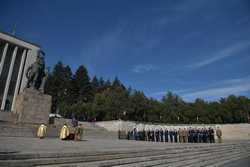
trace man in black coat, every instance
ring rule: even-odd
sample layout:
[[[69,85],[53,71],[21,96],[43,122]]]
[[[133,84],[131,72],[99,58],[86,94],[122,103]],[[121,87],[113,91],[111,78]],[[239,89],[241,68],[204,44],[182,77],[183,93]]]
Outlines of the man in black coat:
[[[165,138],[165,142],[169,142],[168,137],[169,137],[169,133],[168,129],[165,129],[165,134],[164,132]]]
[[[163,142],[164,142],[163,138],[164,134],[162,127],[159,132],[160,137],[160,141]]]
[[[173,142],[173,131],[172,128],[169,132],[170,142]]]

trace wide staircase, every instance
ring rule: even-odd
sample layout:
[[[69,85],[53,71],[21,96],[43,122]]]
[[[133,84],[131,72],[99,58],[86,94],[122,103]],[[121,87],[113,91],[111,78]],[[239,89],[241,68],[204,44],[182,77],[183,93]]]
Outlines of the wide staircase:
[[[232,162],[245,158],[250,158],[250,141],[244,141],[246,142],[217,144],[205,144],[201,145],[193,144],[176,144],[172,147],[166,148],[150,148],[137,150],[137,149],[110,151],[96,152],[60,153],[48,153],[24,154],[12,152],[0,154],[0,166],[17,167],[29,167],[33,166],[42,167],[111,167],[109,166],[118,167],[152,167],[150,166],[159,167],[163,167],[167,166],[176,167],[180,167],[221,166],[226,166]]]
[[[110,139],[114,140],[118,139],[118,133],[116,132],[111,132],[106,130],[106,129],[96,125],[95,123],[85,122],[78,122],[83,125],[84,129],[84,138],[89,139],[93,138],[96,139],[96,138],[103,139]]]
[[[0,136],[5,137],[36,137],[37,130],[39,125],[33,124],[22,124],[20,123],[16,124],[9,122],[5,122],[1,121],[0,124]],[[79,122],[83,125],[84,129],[84,135],[87,139],[92,138],[98,138],[113,139],[117,139],[117,133],[115,132],[109,132],[105,129],[94,124],[95,123],[83,122]],[[53,137],[51,138],[58,137],[59,137],[60,130],[62,126],[63,125],[48,125],[47,134],[48,137]]]
[[[37,130],[39,125],[33,124],[27,124],[19,123],[15,124],[10,122],[0,122],[0,136],[5,137],[36,137]],[[59,134],[59,127],[54,126],[52,125],[48,125],[48,136],[51,137],[57,137]]]

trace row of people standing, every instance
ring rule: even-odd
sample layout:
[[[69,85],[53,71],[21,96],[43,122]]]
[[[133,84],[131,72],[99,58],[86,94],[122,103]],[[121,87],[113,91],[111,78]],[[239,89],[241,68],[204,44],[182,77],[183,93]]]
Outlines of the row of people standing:
[[[140,140],[144,141],[161,142],[173,142],[178,143],[176,142],[185,143],[215,143],[215,133],[213,128],[195,128],[189,127],[191,128],[187,128],[171,129],[165,129],[145,130],[137,130],[135,127],[132,131],[128,131],[127,135],[127,139],[130,140]],[[222,136],[222,131],[218,128],[216,129],[216,133],[218,140],[218,142],[222,142],[221,138]]]

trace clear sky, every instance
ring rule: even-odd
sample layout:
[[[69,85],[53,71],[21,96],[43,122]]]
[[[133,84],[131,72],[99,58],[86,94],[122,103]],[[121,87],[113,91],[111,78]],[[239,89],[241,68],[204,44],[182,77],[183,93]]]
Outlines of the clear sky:
[[[116,76],[126,85],[145,92],[147,96],[159,99],[169,90],[181,96],[186,100],[191,101],[198,97],[208,100],[215,100],[230,94],[250,96],[250,0],[244,0],[70,0],[1,0],[0,11],[0,30],[10,33],[16,23],[16,35],[27,40],[41,45],[46,55],[46,61],[49,66],[53,66],[59,60],[75,69],[82,64],[88,68],[90,75],[102,76],[106,79],[112,79]]]

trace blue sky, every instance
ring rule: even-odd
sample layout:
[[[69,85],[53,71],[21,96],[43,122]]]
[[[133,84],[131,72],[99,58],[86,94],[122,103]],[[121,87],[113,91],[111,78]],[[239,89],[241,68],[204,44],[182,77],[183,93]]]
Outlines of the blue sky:
[[[53,66],[59,60],[75,69],[81,64],[87,67],[91,76],[95,75],[102,76],[106,79],[112,79],[116,76],[126,85],[145,92],[147,96],[159,99],[168,91],[172,91],[187,100],[192,101],[198,97],[208,100],[215,100],[230,94],[250,96],[250,0],[244,0],[158,0],[76,0],[72,1],[60,0],[26,0],[22,1],[16,0],[2,0],[0,8],[0,30],[10,32],[16,23],[16,35],[25,39],[41,45],[46,54],[46,61],[49,66]]]

